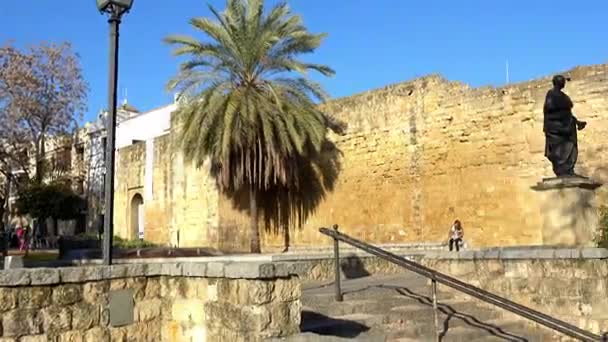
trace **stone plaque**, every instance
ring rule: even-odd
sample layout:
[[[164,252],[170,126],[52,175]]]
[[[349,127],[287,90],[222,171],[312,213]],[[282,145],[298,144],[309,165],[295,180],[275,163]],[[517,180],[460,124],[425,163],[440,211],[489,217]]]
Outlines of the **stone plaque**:
[[[110,325],[113,327],[118,327],[128,325],[134,323],[134,307],[133,290],[128,289],[126,290],[118,290],[110,291],[109,296],[109,311]]]

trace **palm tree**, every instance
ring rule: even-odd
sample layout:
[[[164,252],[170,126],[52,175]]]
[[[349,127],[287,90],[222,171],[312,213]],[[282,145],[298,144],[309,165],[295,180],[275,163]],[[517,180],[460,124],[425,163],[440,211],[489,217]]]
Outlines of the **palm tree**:
[[[319,84],[307,78],[307,71],[315,71],[329,77],[335,73],[329,66],[309,63],[297,59],[298,55],[310,53],[319,47],[326,34],[310,34],[299,16],[292,14],[286,3],[280,3],[265,13],[263,0],[227,0],[225,11],[221,12],[210,6],[214,19],[195,17],[189,21],[194,28],[203,32],[209,38],[203,41],[187,36],[170,36],[164,40],[175,47],[175,56],[187,56],[176,77],[169,82],[168,88],[179,92],[180,97],[185,97],[175,114],[184,156],[198,167],[209,159],[212,173],[222,192],[232,193],[247,190],[249,198],[251,253],[261,252],[258,222],[258,202],[261,193],[276,187],[298,186],[298,161],[319,153],[329,128],[340,133],[345,127],[320,111],[315,101],[323,101],[328,97]]]

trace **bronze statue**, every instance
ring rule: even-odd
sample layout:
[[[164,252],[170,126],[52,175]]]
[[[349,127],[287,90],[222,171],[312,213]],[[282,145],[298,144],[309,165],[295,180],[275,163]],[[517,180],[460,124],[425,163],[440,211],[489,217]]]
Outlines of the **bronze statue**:
[[[572,113],[573,104],[570,98],[561,90],[565,87],[566,81],[571,81],[561,75],[556,75],[552,81],[554,87],[547,92],[543,111],[544,113],[544,125],[543,129],[546,138],[545,155],[552,163],[554,173],[558,177],[577,177],[574,170],[578,155],[577,136],[577,130],[581,130],[585,128],[586,122],[578,120]]]

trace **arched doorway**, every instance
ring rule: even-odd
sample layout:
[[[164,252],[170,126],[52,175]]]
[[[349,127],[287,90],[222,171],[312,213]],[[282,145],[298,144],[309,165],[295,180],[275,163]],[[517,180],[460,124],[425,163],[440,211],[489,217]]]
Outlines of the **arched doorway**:
[[[139,194],[135,194],[132,199],[130,208],[131,222],[131,228],[130,230],[133,237],[140,239],[144,239],[144,204],[143,197]]]

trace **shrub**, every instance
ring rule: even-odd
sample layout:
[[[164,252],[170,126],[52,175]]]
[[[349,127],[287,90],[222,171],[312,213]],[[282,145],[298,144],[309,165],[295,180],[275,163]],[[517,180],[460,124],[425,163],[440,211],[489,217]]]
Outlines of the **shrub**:
[[[138,248],[142,248],[155,247],[157,246],[153,243],[145,240],[134,239],[136,240],[129,240],[121,238],[117,236],[114,236],[113,242],[113,246],[116,248],[125,249]]]
[[[136,239],[134,240],[125,239],[118,236],[113,236],[113,247],[121,249],[141,248],[156,247],[157,245],[149,241]],[[99,240],[100,236],[96,234],[92,233],[82,233],[70,238],[73,240]],[[103,239],[103,236],[100,237]]]

